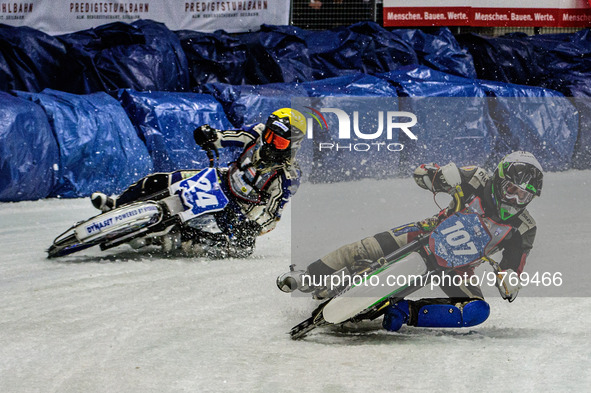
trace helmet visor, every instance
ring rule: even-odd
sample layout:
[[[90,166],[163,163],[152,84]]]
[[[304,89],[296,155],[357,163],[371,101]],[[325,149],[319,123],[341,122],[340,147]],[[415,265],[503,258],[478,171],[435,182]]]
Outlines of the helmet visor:
[[[502,183],[502,196],[504,201],[515,204],[520,205],[525,205],[529,203],[533,198],[534,194],[522,188],[507,180]]]
[[[290,140],[285,138],[278,135],[271,129],[267,128],[264,134],[264,138],[265,143],[273,146],[279,150],[284,150],[289,148],[290,144]]]

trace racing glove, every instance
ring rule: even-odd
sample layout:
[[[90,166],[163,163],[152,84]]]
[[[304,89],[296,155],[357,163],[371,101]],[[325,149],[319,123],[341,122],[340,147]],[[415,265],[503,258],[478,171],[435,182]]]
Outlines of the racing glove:
[[[503,271],[496,271],[497,279],[496,285],[499,291],[502,298],[509,301],[509,302],[513,302],[517,296],[519,291],[522,287],[521,281],[519,277],[516,272],[512,269],[508,269]]]
[[[195,129],[193,133],[194,139],[197,145],[198,145],[205,150],[216,150],[214,143],[218,140],[218,133],[220,131],[206,124]]]
[[[461,178],[459,170],[453,162],[442,167],[435,163],[431,163],[429,164],[423,164],[416,168],[413,174],[413,177],[416,183],[422,188],[435,192],[441,192],[452,193],[455,189],[455,187],[461,184]]]

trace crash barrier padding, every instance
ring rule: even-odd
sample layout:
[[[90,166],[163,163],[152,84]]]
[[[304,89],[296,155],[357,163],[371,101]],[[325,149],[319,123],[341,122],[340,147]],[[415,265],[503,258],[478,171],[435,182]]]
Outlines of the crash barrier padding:
[[[46,88],[66,90],[73,74],[69,72],[72,62],[68,56],[66,44],[57,38],[28,27],[10,27],[0,24],[0,90],[4,91],[17,90],[33,92],[38,92]]]
[[[84,94],[102,91],[112,93],[122,88],[130,88],[138,90],[189,91],[189,76],[187,60],[178,37],[161,23],[143,20],[127,24],[119,22],[60,36],[53,36],[25,27],[12,27],[0,24],[0,89],[5,91],[14,90],[37,92],[47,88],[78,94]]]
[[[35,103],[44,110],[59,148],[59,159],[56,166],[57,178],[49,196],[60,197],[73,197],[88,196],[93,192],[99,190],[109,194],[119,192],[141,177],[153,171],[152,161],[144,144],[140,139],[125,112],[116,99],[102,92],[85,95],[78,95],[47,89],[40,93],[16,92],[17,96]],[[29,141],[23,148],[30,148],[34,141]]]
[[[318,142],[340,142],[325,130],[314,130],[315,140],[306,140],[299,156],[307,178],[314,181],[350,180],[365,177],[407,176],[412,166],[425,161],[469,163],[489,166],[505,153],[517,149],[531,150],[548,170],[591,168],[591,104],[583,98],[566,100],[549,86],[570,96],[591,97],[589,73],[589,30],[568,34],[527,37],[518,34],[494,39],[465,34],[457,41],[447,28],[428,34],[419,30],[386,30],[369,22],[319,33],[286,26],[263,26],[259,32],[231,35],[226,33],[170,32],[163,24],[142,20],[131,24],[116,23],[55,38],[31,29],[0,25],[0,90],[16,90],[30,102],[3,94],[0,98],[0,109],[12,114],[1,127],[2,174],[0,196],[5,200],[36,199],[44,196],[84,196],[97,189],[113,193],[155,167],[164,171],[203,164],[203,152],[192,147],[191,128],[201,121],[223,128],[237,128],[263,120],[278,107],[290,106],[293,97],[312,97],[309,107],[320,108],[333,104],[335,98],[347,96],[352,100],[342,103],[347,108],[359,97],[390,97],[396,110],[415,112],[420,120],[415,129],[420,139],[411,141],[403,132],[391,139],[404,144],[404,150],[390,155],[340,151],[319,154]],[[87,125],[106,121],[103,114],[124,113],[124,106],[134,126],[105,127],[108,138],[121,138],[108,145],[88,139]],[[111,175],[114,165],[88,171],[89,157],[86,149],[114,153],[119,167],[126,167],[134,179]],[[19,111],[23,104],[31,113],[46,114],[55,143],[37,140],[48,132],[32,135]],[[67,95],[61,91],[79,94],[105,90],[122,101],[116,104],[104,95]],[[43,184],[18,174],[37,172]],[[204,111],[206,116],[192,118],[184,112]],[[326,115],[331,131],[338,127],[330,114]],[[405,97],[432,97],[423,101],[406,101]],[[441,104],[434,97],[458,97]],[[31,157],[34,167],[24,165],[23,157]],[[169,105],[183,107],[177,113],[167,109]],[[32,94],[48,87],[54,89],[36,95]],[[222,158],[230,161],[233,152]],[[112,184],[115,176],[122,184]],[[529,96],[532,100],[513,100]],[[15,146],[22,146],[18,156]]]
[[[429,34],[417,29],[387,30],[372,22],[363,22],[326,31],[309,31],[290,26],[262,26],[258,32],[231,35],[222,31],[207,33],[187,31],[171,32],[163,24],[147,20],[142,20],[127,24],[118,22],[91,29],[54,37],[29,28],[0,25],[0,89],[6,91],[13,89],[34,92],[47,88],[80,94],[101,91],[114,92],[125,87],[140,91],[185,91],[198,89],[205,83],[256,84],[302,82],[357,73],[373,74],[393,71],[405,65],[421,65],[457,76],[544,87],[561,91],[567,96],[591,96],[590,69],[591,34],[589,29],[575,33],[531,36],[516,34],[493,38],[468,33],[454,37],[446,27]]]
[[[575,33],[538,35],[528,36],[522,33],[514,33],[499,37],[487,37],[474,34],[458,34],[457,39],[463,48],[467,49],[472,55],[476,71],[479,78],[495,81],[545,87],[560,91],[566,96],[591,96],[591,29],[584,29]]]
[[[194,129],[203,124],[208,124],[215,128],[224,130],[233,128],[225,115],[221,104],[210,95],[191,93],[147,92],[138,92],[127,89],[119,92],[118,98],[148,149],[152,158],[155,172],[169,172],[180,168],[191,169],[198,169],[208,166],[208,159],[205,152],[200,149],[194,142],[193,133]],[[223,149],[220,153],[220,165],[226,165],[234,159],[237,149]]]
[[[56,170],[59,164],[59,157],[58,146],[44,111],[37,105],[31,102],[14,97],[0,91],[0,201],[15,201],[44,198],[49,195],[56,180]]]
[[[390,71],[404,65],[421,64],[457,75],[473,77],[475,72],[470,54],[458,44],[449,30],[444,28],[431,35],[420,31],[391,32],[372,22],[364,22],[327,31],[309,31],[290,26],[262,26],[258,32],[231,35],[222,31],[211,33],[184,31],[172,32],[159,22],[141,20],[128,24],[117,22],[78,32],[53,37],[33,29],[0,25],[0,89],[7,91],[14,89],[35,92],[48,88],[80,94],[102,91],[113,93],[122,88],[129,88],[139,91],[185,91],[197,89],[205,83],[256,84],[301,82],[361,72],[371,74]]]
[[[118,22],[57,37],[68,46],[68,54],[75,63],[75,69],[67,88],[62,90],[78,93],[88,93],[100,91],[115,92],[121,88],[130,88],[140,90],[187,91],[189,86],[188,64],[178,37],[163,24],[145,20],[141,20],[128,24]]]
[[[543,162],[546,170],[562,170],[570,168],[577,140],[580,119],[586,119],[589,115],[581,117],[574,102],[564,97],[561,93],[543,88],[463,78],[422,67],[408,67],[399,70],[378,75],[395,86],[400,97],[414,97],[400,100],[400,109],[415,113],[420,120],[415,127],[424,143],[409,142],[401,158],[401,171],[408,171],[418,164],[429,161],[446,162],[454,161],[461,165],[478,164],[490,167],[506,154],[514,150],[523,149],[531,151]],[[415,97],[426,97],[422,100]]]
[[[432,34],[428,34],[418,29],[407,29],[393,30],[392,33],[412,46],[419,60],[419,64],[437,70],[454,75],[470,78],[476,78],[477,76],[471,54],[468,51],[461,47],[450,30],[445,27]]]
[[[475,164],[490,167],[506,153],[519,149],[533,151],[548,171],[572,168],[572,157],[589,156],[587,140],[577,134],[578,127],[589,126],[589,110],[584,118],[576,105],[556,91],[538,88],[462,78],[421,67],[409,68],[373,76],[362,74],[331,78],[315,82],[250,86],[207,84],[210,94],[119,91],[119,103],[104,93],[81,96],[48,90],[40,94],[20,92],[15,93],[40,105],[45,111],[60,150],[54,186],[48,196],[83,196],[97,190],[115,193],[151,170],[165,171],[186,168],[199,168],[206,164],[205,154],[193,144],[192,131],[196,126],[206,123],[221,129],[236,128],[262,121],[276,108],[295,105],[309,117],[314,109],[337,107],[350,112],[358,109],[360,100],[376,100],[370,107],[368,118],[361,121],[362,132],[366,134],[376,129],[376,111],[406,111],[416,115],[418,122],[412,129],[419,139],[413,140],[398,129],[389,140],[368,141],[355,136],[345,141],[339,139],[337,117],[330,113],[323,113],[328,125],[312,122],[314,139],[306,139],[298,156],[306,180],[321,182],[400,176],[407,176],[418,163],[435,161],[441,163],[454,161],[460,165]],[[34,199],[48,192],[17,194],[16,180],[0,189],[6,199]],[[5,136],[0,142],[0,148],[21,143],[25,150],[38,145],[30,135],[26,140]],[[384,143],[379,151],[376,144],[368,152],[368,142],[400,143],[405,147],[399,151],[387,151]],[[240,149],[222,152],[222,165],[235,158]],[[340,148],[319,150],[320,143],[340,144]],[[238,121],[233,124],[228,121],[222,108],[225,101],[229,117]],[[109,165],[99,159],[108,156],[118,164]],[[307,100],[299,103],[293,100],[298,96]]]

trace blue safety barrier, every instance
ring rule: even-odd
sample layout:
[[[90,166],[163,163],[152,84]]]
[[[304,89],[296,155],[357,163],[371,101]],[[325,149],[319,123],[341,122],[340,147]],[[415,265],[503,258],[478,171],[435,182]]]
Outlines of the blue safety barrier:
[[[57,179],[50,196],[69,197],[89,196],[93,191],[101,191],[109,194],[122,191],[127,186],[153,170],[152,160],[149,155],[146,147],[137,134],[127,115],[116,100],[103,92],[86,95],[77,95],[46,89],[40,93],[17,92],[18,96],[38,104],[45,112],[59,149],[59,160],[56,166],[57,172]]]

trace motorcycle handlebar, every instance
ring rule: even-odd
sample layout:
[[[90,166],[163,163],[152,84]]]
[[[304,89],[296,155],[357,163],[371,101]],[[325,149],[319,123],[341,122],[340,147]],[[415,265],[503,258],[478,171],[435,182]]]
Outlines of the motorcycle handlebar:
[[[463,207],[463,200],[464,194],[462,189],[460,185],[457,185],[454,190],[452,194],[453,198],[454,198],[455,204],[454,213],[460,211]]]

